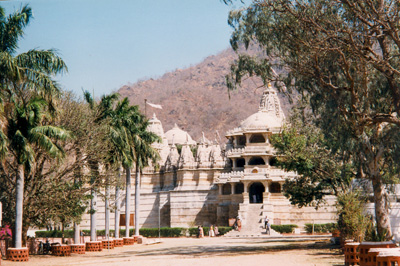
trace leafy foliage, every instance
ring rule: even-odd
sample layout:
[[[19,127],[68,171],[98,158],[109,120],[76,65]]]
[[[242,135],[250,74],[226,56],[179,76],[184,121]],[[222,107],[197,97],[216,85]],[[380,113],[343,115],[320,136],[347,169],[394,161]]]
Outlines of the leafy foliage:
[[[271,225],[271,228],[279,233],[292,233],[294,229],[294,228],[298,228],[298,226],[293,224],[287,224],[283,225]]]
[[[265,0],[254,0],[247,8],[230,12],[229,23],[234,29],[231,39],[231,45],[237,52],[242,44],[246,47],[255,44],[265,52],[265,57],[254,57],[243,55],[232,67],[231,74],[227,76],[227,83],[230,89],[235,89],[243,79],[253,76],[260,76],[264,82],[273,81],[278,88],[288,93],[295,91],[308,103],[333,155],[346,152],[345,156],[352,155],[353,168],[357,169],[357,176],[371,181],[373,187],[376,219],[379,235],[385,235],[389,239],[391,235],[388,208],[386,184],[398,180],[398,143],[397,139],[400,122],[400,89],[399,85],[400,65],[398,54],[400,42],[398,24],[400,20],[400,6],[392,1],[373,1],[369,0],[355,1],[342,0],[338,1],[316,0],[309,1]],[[306,186],[296,192],[302,194],[302,189],[315,193],[314,187]],[[319,201],[321,194],[314,194],[307,202],[315,198]],[[300,184],[312,184],[314,180],[310,179]],[[303,170],[307,171],[308,166],[306,161]],[[304,175],[303,178],[312,178]]]
[[[372,230],[375,234],[375,229],[373,227],[373,217],[370,215],[366,215],[365,212],[366,197],[361,195],[359,192],[355,191],[347,194],[344,194],[338,197],[337,210],[339,218],[338,221],[338,228],[341,232],[341,236],[346,239],[353,239],[356,241],[363,241],[367,235],[372,236]]]
[[[317,233],[330,233],[337,229],[338,228],[338,224],[336,223],[316,224],[312,224],[308,223],[306,224],[305,225],[305,229],[307,233],[312,233],[314,227],[314,232]]]

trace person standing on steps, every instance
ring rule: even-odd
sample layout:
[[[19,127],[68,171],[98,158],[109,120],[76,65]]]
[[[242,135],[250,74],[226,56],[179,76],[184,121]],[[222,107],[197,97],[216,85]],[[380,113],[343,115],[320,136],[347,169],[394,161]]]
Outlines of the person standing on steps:
[[[270,235],[270,228],[271,226],[268,219],[266,226],[266,234]]]
[[[264,228],[267,229],[267,224],[269,221],[269,220],[268,216],[265,216],[264,224]]]
[[[237,226],[239,233],[241,231],[242,223],[241,219],[238,217],[237,222]]]

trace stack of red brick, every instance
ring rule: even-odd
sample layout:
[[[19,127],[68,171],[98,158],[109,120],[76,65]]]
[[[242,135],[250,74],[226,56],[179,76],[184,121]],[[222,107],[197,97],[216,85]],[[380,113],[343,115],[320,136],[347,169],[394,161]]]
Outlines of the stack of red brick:
[[[370,266],[383,266],[400,265],[400,248],[397,248],[394,242],[387,241],[389,242],[364,242],[358,243],[352,242],[346,243],[344,248],[345,258],[345,265],[347,266],[351,265]]]

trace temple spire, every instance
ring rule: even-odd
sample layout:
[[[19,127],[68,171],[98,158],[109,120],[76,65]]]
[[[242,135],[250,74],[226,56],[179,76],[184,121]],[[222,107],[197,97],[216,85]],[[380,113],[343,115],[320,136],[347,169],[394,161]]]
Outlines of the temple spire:
[[[259,111],[266,112],[270,112],[276,116],[277,117],[282,117],[283,115],[280,105],[280,103],[276,90],[272,87],[271,83],[268,83],[268,84],[262,95],[259,107]]]

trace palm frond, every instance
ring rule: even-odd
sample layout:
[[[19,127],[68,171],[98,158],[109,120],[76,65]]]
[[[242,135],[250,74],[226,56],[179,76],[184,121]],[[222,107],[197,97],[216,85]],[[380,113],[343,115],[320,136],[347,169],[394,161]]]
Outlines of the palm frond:
[[[36,127],[32,129],[31,128],[29,141],[35,143],[38,147],[42,148],[48,155],[54,158],[62,158],[64,155],[64,151],[57,145],[53,142],[52,138],[46,135],[46,133],[50,135],[64,135],[64,134],[52,132],[51,133],[48,131],[55,131],[51,129],[45,129],[42,127]]]
[[[0,22],[0,51],[4,51],[13,54],[18,47],[18,41],[24,34],[24,28],[28,25],[30,20],[32,17],[32,10],[28,5],[24,5],[22,9],[11,14],[6,18],[4,16],[4,10],[2,10],[2,14]]]
[[[21,68],[30,69],[34,69],[39,72],[42,72],[48,75],[62,74],[68,71],[68,69],[64,61],[58,56],[56,51],[52,49],[46,50],[40,50],[32,49],[27,52],[19,54],[15,57],[17,63]]]

